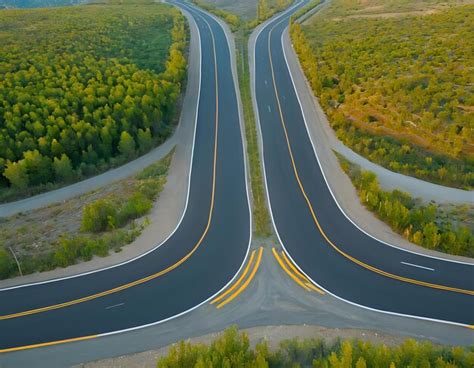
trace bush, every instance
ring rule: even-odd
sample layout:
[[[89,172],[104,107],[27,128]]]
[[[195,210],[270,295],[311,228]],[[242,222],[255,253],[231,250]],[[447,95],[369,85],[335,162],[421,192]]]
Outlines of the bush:
[[[82,227],[83,231],[92,232],[99,232],[112,229],[116,227],[117,221],[117,212],[116,205],[109,199],[101,199],[93,202],[85,206],[83,211],[82,222]]]
[[[257,368],[270,367],[360,367],[444,367],[472,367],[474,363],[474,352],[460,347],[445,347],[435,346],[427,341],[421,343],[411,339],[407,340],[399,346],[391,347],[381,344],[376,345],[359,340],[345,341],[338,340],[328,343],[320,339],[291,340],[283,341],[275,352],[270,351],[266,342],[257,345],[255,349],[250,349],[248,336],[244,333],[239,334],[235,327],[227,330],[209,345],[186,343],[182,341],[171,348],[166,356],[159,359],[157,363],[157,368],[198,367],[253,367]]]
[[[15,266],[14,261],[10,255],[5,249],[1,248],[0,249],[0,279],[2,279],[10,277],[15,271]]]

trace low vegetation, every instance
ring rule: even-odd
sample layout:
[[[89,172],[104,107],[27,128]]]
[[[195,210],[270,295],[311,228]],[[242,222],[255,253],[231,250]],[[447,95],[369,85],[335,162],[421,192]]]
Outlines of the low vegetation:
[[[250,75],[248,59],[248,40],[251,30],[251,25],[252,21],[245,23],[238,18],[238,27],[232,27],[235,37],[237,66],[240,94],[244,116],[247,153],[249,164],[253,203],[253,212],[255,227],[254,231],[257,236],[266,237],[271,234],[270,221],[263,184],[263,179],[257,135],[255,115],[253,107],[250,82]],[[203,8],[225,20],[235,15],[209,4],[205,4]],[[197,5],[202,6],[203,1],[193,0]]]
[[[229,26],[233,32],[236,32],[239,28],[241,24],[241,18],[231,12],[221,9],[208,3],[204,1],[198,0],[192,0],[192,2],[201,8],[223,19]]]
[[[167,137],[172,129],[175,109],[186,74],[185,50],[187,43],[187,26],[181,13],[171,6],[142,1],[138,4],[130,0],[120,4],[98,4],[74,7],[49,9],[1,10],[0,57],[0,202],[33,194],[98,173],[147,151]]]
[[[49,270],[59,267],[65,267],[80,261],[89,261],[94,255],[104,257],[111,251],[119,252],[123,246],[132,242],[138,236],[148,223],[148,219],[143,217],[150,212],[166,181],[166,176],[172,156],[171,152],[167,157],[150,166],[134,177],[114,183],[98,190],[56,205],[7,218],[0,219],[0,279],[18,276],[19,270],[10,249],[16,254],[23,274]]]
[[[474,5],[462,5],[464,1],[405,1],[373,0],[362,2],[354,0],[334,0],[330,6],[304,25],[293,24],[291,28],[292,41],[306,75],[339,138],[352,149],[373,161],[395,171],[445,185],[468,189],[474,187],[474,74],[470,65],[474,64],[474,54],[470,45],[474,44]]]
[[[290,340],[282,342],[277,350],[272,352],[266,342],[259,343],[254,349],[250,347],[249,338],[245,333],[238,333],[237,328],[230,328],[209,345],[187,343],[182,341],[171,348],[165,357],[158,359],[157,368],[198,367],[253,367],[257,368],[290,367],[338,368],[355,367],[359,368],[372,367],[437,367],[441,368],[472,367],[474,363],[474,354],[472,350],[459,347],[436,346],[429,342],[419,342],[409,339],[400,345],[391,347],[358,340],[337,340],[330,343],[320,339]]]
[[[462,208],[456,208],[448,210],[434,204],[424,205],[418,200],[413,198],[408,194],[398,190],[386,191],[380,188],[376,175],[371,172],[362,170],[339,155],[338,156],[342,167],[349,177],[357,190],[361,203],[387,224],[395,231],[414,243],[427,248],[450,254],[474,257],[474,209],[466,206]]]

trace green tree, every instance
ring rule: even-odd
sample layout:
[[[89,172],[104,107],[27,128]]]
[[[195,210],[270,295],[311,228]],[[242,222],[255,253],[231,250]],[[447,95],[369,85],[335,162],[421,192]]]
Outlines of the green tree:
[[[138,144],[139,148],[142,153],[149,151],[153,146],[153,140],[151,132],[149,128],[144,129],[146,130],[139,129],[138,132],[137,136],[138,140]]]
[[[85,206],[83,211],[82,220],[82,230],[90,232],[97,232],[104,231],[108,229],[114,228],[117,223],[117,212],[116,207],[110,200],[106,199],[101,199],[93,202]]]
[[[21,161],[15,162],[7,161],[7,163],[3,174],[14,188],[23,189],[28,187],[29,181],[28,171],[26,163],[24,160],[19,160]]]
[[[119,146],[118,147],[119,151],[124,157],[131,158],[135,153],[135,142],[133,138],[128,132],[124,131],[123,131],[120,136]]]
[[[60,181],[66,182],[72,179],[74,175],[74,174],[71,162],[69,158],[66,154],[62,154],[60,160],[56,157],[54,158],[53,167],[55,175],[55,178]]]

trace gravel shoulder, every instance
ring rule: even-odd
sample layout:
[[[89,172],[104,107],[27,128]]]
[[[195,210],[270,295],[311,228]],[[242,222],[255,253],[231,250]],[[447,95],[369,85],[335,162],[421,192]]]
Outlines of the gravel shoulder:
[[[162,243],[177,226],[185,209],[194,136],[195,120],[200,78],[200,48],[197,27],[189,13],[185,13],[190,25],[191,36],[190,47],[188,77],[188,82],[184,98],[180,120],[176,131],[173,136],[161,146],[148,154],[128,164],[104,174],[102,185],[95,186],[86,190],[79,189],[80,193],[84,193],[117,180],[131,176],[168,154],[171,149],[176,146],[176,149],[169,170],[166,184],[151,212],[148,216],[150,223],[136,240],[130,244],[123,247],[120,253],[112,253],[105,258],[95,257],[90,261],[80,263],[64,268],[0,281],[0,288],[2,288],[72,276],[117,265],[142,255]],[[115,171],[120,169],[120,173],[113,177]]]
[[[435,201],[439,203],[453,203],[470,204],[474,203],[474,192],[444,187],[400,174],[392,172],[365,159],[342,144],[336,137],[324,113],[310,87],[301,68],[297,57],[292,47],[288,29],[283,36],[283,46],[294,82],[297,90],[308,125],[308,130],[317,152],[322,169],[332,192],[340,206],[350,219],[366,232],[384,242],[412,251],[432,256],[470,263],[474,264],[474,260],[466,257],[449,255],[420,247],[410,242],[392,231],[388,225],[378,219],[360,203],[357,193],[349,178],[342,170],[333,150],[338,152],[364,169],[372,171],[376,174],[382,187],[389,190],[398,189],[411,193],[415,197],[419,197],[427,201]]]
[[[328,342],[332,342],[338,338],[347,339],[358,339],[376,344],[383,344],[389,346],[400,345],[405,339],[401,337],[378,333],[374,331],[357,329],[340,329],[328,328],[312,325],[293,325],[285,326],[282,325],[278,326],[266,326],[256,327],[240,330],[248,334],[251,349],[265,340],[268,344],[270,350],[275,351],[279,346],[282,341],[295,338],[301,339],[320,338]],[[83,368],[149,368],[156,367],[156,363],[159,358],[165,356],[174,344],[159,349],[92,362],[76,366]],[[193,344],[202,344],[209,345],[214,340],[220,336],[222,332],[219,332],[185,340]]]

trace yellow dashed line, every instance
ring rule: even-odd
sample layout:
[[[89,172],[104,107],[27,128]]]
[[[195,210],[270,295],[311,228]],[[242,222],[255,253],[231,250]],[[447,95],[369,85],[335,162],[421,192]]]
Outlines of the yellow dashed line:
[[[257,272],[260,265],[263,252],[263,247],[260,247],[255,265],[246,281],[241,285],[239,289],[226,299],[226,300],[216,306],[219,310],[221,308],[233,300],[241,293],[245,290],[252,280]]]
[[[362,267],[383,276],[404,282],[426,287],[447,291],[460,293],[470,295],[474,295],[474,290],[468,290],[431,283],[413,279],[393,274],[379,269],[373,266],[367,264],[351,256],[343,251],[330,240],[320,225],[312,205],[300,179],[293,154],[282,110],[277,88],[271,52],[271,35],[275,27],[273,27],[269,33],[268,42],[268,50],[274,89],[278,106],[281,124],[283,128],[291,162],[296,180],[311,213],[314,222],[320,232],[327,242],[341,255]]]

